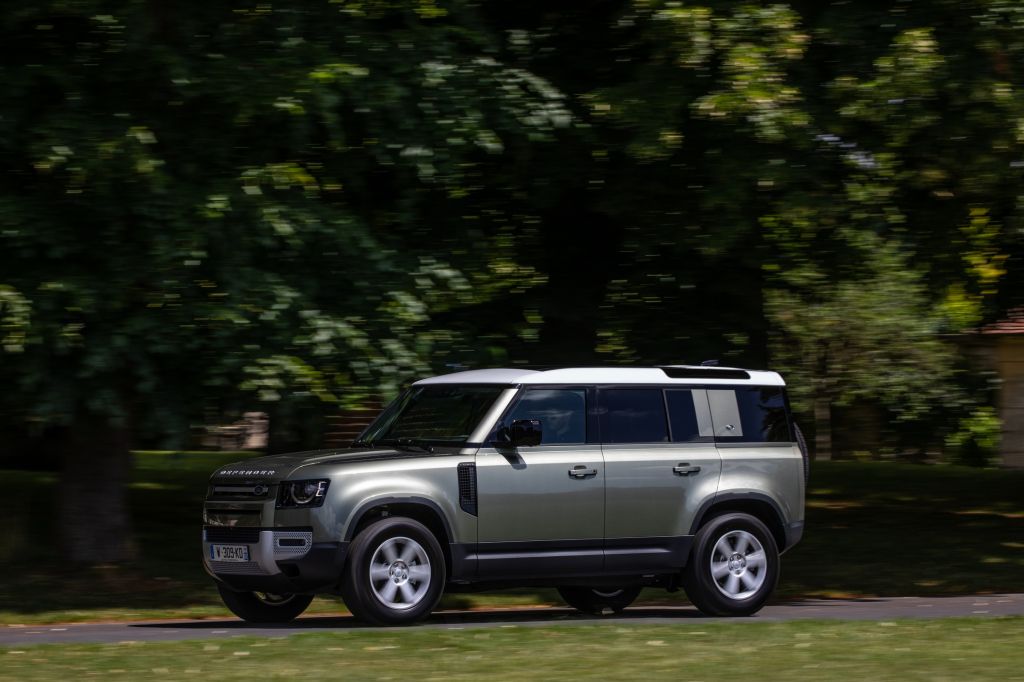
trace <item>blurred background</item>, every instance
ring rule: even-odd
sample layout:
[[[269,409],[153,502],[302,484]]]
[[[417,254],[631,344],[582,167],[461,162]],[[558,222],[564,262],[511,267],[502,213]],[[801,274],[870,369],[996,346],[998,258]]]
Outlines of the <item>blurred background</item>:
[[[698,363],[703,360],[781,371],[816,458],[1024,467],[1024,9],[1016,0],[760,3],[623,0],[565,3],[529,0],[314,0],[302,3],[63,0],[12,4],[0,15],[0,434],[0,469],[8,487],[0,562],[32,561],[32,585],[68,585],[67,565],[153,562],[142,591],[182,552],[161,547],[161,538],[196,532],[204,476],[228,455],[195,459],[197,450],[278,451],[343,444],[409,380],[459,369],[517,365]],[[9,577],[0,604],[12,609],[27,584]],[[912,490],[915,473],[898,462],[885,472]],[[936,500],[956,489],[951,477]]]

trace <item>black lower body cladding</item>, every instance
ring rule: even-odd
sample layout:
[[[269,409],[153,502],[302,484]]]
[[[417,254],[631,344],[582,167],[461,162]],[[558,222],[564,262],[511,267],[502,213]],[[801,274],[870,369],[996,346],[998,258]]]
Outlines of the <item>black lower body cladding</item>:
[[[237,591],[253,591],[289,594],[336,592],[348,552],[349,542],[330,542],[326,543],[314,543],[307,554],[299,558],[277,561],[277,565],[281,572],[274,575],[243,575],[214,573],[215,578],[230,589]]]

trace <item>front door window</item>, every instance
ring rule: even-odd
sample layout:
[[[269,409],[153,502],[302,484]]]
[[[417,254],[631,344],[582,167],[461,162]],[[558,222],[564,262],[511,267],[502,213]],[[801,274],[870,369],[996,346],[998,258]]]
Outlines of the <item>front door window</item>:
[[[508,420],[509,425],[514,420],[533,419],[540,420],[542,425],[542,445],[567,444],[581,444],[586,442],[586,398],[584,389],[531,389],[526,391],[514,408]]]

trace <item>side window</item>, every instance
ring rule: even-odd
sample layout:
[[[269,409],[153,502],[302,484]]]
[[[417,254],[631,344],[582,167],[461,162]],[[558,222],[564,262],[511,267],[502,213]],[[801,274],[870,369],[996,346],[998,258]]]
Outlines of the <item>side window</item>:
[[[746,387],[726,390],[708,390],[708,396],[716,438],[727,441],[752,442],[788,442],[792,440],[790,432],[783,389],[779,387]]]
[[[708,401],[707,391],[702,389],[684,390],[666,390],[666,399],[671,430],[671,437],[673,442],[709,442],[713,440],[714,433]]]
[[[663,393],[661,389],[605,389],[600,392],[601,410],[601,438],[603,443],[651,443],[668,441],[668,431]]]
[[[513,420],[526,419],[541,420],[542,430],[542,444],[581,444],[586,442],[586,394],[584,389],[528,389],[519,400],[506,420],[509,425]]]
[[[736,390],[744,432],[749,434],[749,439],[764,442],[792,442],[787,414],[784,390],[779,387],[752,387]]]

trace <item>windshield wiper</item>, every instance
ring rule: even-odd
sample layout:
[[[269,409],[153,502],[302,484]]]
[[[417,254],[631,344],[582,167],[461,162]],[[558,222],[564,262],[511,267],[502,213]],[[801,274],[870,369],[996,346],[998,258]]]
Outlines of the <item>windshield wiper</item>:
[[[410,438],[399,438],[395,439],[390,439],[378,440],[373,443],[374,446],[381,445],[389,445],[401,450],[410,451],[418,451],[425,452],[429,454],[433,454],[433,448],[429,445],[420,442],[416,439]]]

